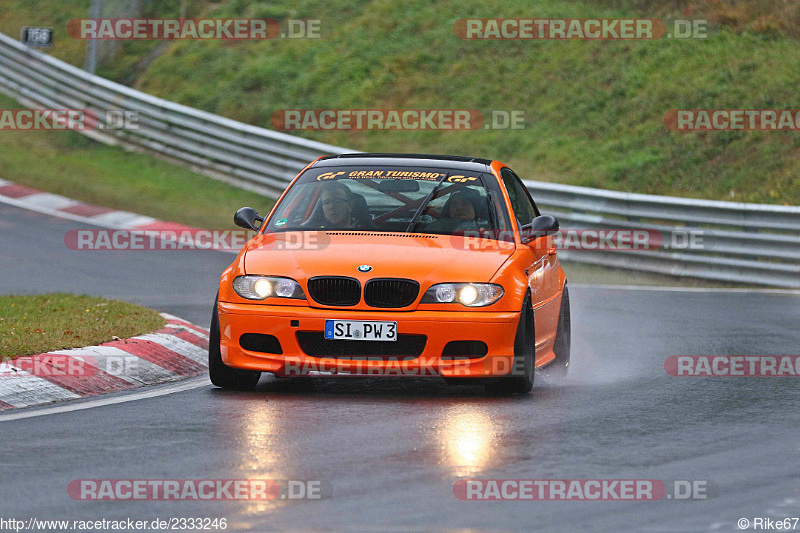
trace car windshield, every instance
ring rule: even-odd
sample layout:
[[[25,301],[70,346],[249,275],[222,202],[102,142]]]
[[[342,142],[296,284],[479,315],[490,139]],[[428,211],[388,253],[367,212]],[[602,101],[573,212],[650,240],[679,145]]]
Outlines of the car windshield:
[[[450,235],[459,234],[477,234],[491,238],[508,227],[508,218],[497,186],[490,187],[497,182],[491,175],[451,169],[366,167],[325,167],[306,171],[294,184],[275,209],[264,232],[332,230],[429,233]]]

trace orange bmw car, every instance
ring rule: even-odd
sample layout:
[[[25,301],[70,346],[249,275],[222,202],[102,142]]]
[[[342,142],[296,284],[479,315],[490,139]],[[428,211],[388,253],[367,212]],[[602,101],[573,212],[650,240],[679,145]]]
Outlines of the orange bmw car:
[[[253,389],[263,371],[282,377],[316,375],[366,375],[439,376],[451,380],[473,379],[495,393],[528,393],[532,388],[536,370],[547,366],[556,376],[566,374],[570,359],[570,309],[566,278],[559,263],[552,235],[560,229],[556,218],[541,214],[522,180],[502,162],[467,157],[399,154],[349,154],[319,158],[308,165],[290,184],[265,219],[252,208],[241,208],[234,218],[236,224],[257,232],[222,275],[211,323],[209,358],[210,379],[219,388]]]

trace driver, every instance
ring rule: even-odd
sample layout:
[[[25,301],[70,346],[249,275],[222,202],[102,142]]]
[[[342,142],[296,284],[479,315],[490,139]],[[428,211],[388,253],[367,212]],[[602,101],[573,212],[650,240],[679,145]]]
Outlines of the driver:
[[[338,180],[322,184],[320,195],[320,203],[322,207],[322,221],[319,229],[371,229],[375,226],[369,221],[361,221],[354,215],[356,202],[359,198],[351,192],[348,186]]]
[[[342,227],[349,228],[354,226],[355,222],[351,216],[353,204],[353,198],[350,189],[343,183],[334,181],[326,183],[322,186],[320,200],[322,206],[324,219],[323,228],[328,227]]]

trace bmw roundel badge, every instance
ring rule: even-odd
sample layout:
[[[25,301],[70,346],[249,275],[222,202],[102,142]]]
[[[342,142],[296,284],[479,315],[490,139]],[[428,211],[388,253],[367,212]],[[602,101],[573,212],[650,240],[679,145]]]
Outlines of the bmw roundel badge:
[[[364,265],[357,266],[359,267],[356,269],[360,272],[365,273],[372,271],[372,266],[364,264]]]

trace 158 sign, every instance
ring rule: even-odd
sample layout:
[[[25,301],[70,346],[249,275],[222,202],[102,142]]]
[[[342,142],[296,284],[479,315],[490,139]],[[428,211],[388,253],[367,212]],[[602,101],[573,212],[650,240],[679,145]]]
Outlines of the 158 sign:
[[[53,32],[52,28],[34,27],[23,27],[21,31],[21,36],[20,38],[22,43],[28,46],[37,47],[48,47],[53,45]]]

